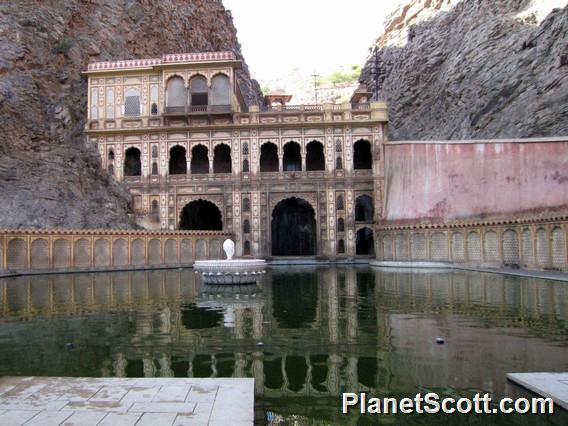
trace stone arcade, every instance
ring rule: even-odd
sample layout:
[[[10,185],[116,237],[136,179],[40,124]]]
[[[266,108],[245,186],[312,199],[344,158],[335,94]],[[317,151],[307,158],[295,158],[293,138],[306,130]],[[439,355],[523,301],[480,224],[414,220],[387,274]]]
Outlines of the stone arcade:
[[[88,117],[86,132],[88,142],[98,145],[104,167],[119,181],[124,181],[132,193],[137,221],[146,228],[157,230],[216,230],[232,233],[237,245],[236,256],[314,256],[331,259],[352,259],[357,256],[368,257],[374,254],[373,224],[381,215],[383,200],[383,171],[382,146],[386,139],[387,117],[386,104],[369,102],[370,94],[362,86],[348,104],[288,105],[289,96],[267,97],[265,106],[246,106],[235,77],[235,71],[243,65],[232,52],[165,54],[161,58],[92,63],[88,67]]]

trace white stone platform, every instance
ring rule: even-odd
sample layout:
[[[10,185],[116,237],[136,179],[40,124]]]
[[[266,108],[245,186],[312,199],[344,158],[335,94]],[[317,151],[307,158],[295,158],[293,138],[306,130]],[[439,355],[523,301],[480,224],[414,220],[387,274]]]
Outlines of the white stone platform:
[[[252,425],[254,420],[254,379],[244,378],[104,378],[28,377],[2,377],[0,381],[0,426],[17,425],[135,425],[139,426],[148,425],[156,426],[167,425]]]
[[[507,379],[514,383],[523,387],[540,396],[548,398],[552,398],[555,404],[568,411],[568,373],[507,373]]]

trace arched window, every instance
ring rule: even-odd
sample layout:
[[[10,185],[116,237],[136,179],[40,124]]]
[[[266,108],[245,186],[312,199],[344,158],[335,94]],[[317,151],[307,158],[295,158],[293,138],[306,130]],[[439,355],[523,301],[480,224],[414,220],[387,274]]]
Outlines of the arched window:
[[[339,239],[341,240],[338,240],[337,248],[337,252],[338,254],[342,254],[345,253],[345,244],[343,239]]]
[[[250,212],[250,202],[249,198],[244,198],[242,204],[242,208],[243,212]]]
[[[158,148],[155,144],[153,147],[152,145],[152,158],[157,158],[158,156]]]
[[[354,165],[354,169],[372,169],[372,159],[371,146],[368,140],[361,139],[357,141],[354,145],[354,152],[353,157]]]
[[[373,220],[374,211],[372,199],[369,195],[362,195],[356,198],[355,207],[355,220],[359,222],[372,222]]]
[[[124,100],[124,115],[128,117],[129,116],[140,116],[140,91],[136,88],[130,88],[126,90]]]
[[[214,173],[231,173],[232,169],[231,164],[231,151],[229,146],[225,144],[220,144],[214,147],[214,152],[213,169]]]
[[[153,115],[157,115],[158,113],[158,108],[157,103],[152,103],[151,106],[151,114]]]
[[[244,255],[249,255],[251,254],[251,250],[250,243],[248,240],[244,242]]]
[[[260,172],[271,172],[278,171],[278,156],[277,149],[276,145],[270,142],[266,142],[261,146],[260,165]]]
[[[339,139],[336,140],[335,149],[337,153],[343,152],[342,151],[342,141]]]
[[[249,148],[248,143],[245,142],[243,145],[242,150],[242,154],[244,155],[248,155],[249,153]]]
[[[243,171],[244,173],[248,173],[249,171],[249,163],[248,159],[244,159],[243,162]]]
[[[243,224],[243,233],[245,234],[249,234],[250,232],[250,221],[247,219],[246,219]]]
[[[191,105],[194,106],[204,106],[208,105],[208,90],[206,77],[199,75],[193,77],[190,81]]]
[[[191,164],[191,174],[202,174],[209,173],[209,168],[208,149],[203,145],[197,145],[192,149]]]
[[[157,222],[159,222],[159,205],[157,200],[152,200],[151,207],[151,217],[152,221]]]
[[[223,74],[217,74],[212,78],[211,85],[211,105],[230,105],[231,103],[230,78]]]
[[[113,161],[115,157],[114,152],[112,149],[110,151],[109,149],[108,155],[108,159],[109,161]]]
[[[132,147],[127,149],[125,153],[124,168],[124,176],[141,176],[141,155],[140,150],[134,147]]]
[[[284,171],[301,171],[301,153],[300,145],[295,142],[289,142],[284,145],[283,167]]]
[[[169,168],[169,175],[182,174],[187,174],[187,165],[186,152],[185,148],[179,145],[176,145],[170,149]]]
[[[336,160],[336,170],[342,170],[342,159],[341,157],[337,157]]]
[[[344,210],[344,199],[342,195],[339,195],[337,198],[336,206],[337,210]]]
[[[309,171],[313,171],[324,170],[325,166],[324,147],[320,142],[316,141],[311,141],[306,147],[306,169]]]
[[[171,78],[167,81],[166,88],[166,106],[168,111],[184,111],[187,104],[187,100],[188,96],[184,81],[180,76],[176,76]]]
[[[344,224],[344,220],[343,218],[339,218],[337,221],[337,232],[344,232],[345,228]]]
[[[151,173],[153,175],[158,175],[158,167],[157,162],[153,162],[152,164],[152,168]]]

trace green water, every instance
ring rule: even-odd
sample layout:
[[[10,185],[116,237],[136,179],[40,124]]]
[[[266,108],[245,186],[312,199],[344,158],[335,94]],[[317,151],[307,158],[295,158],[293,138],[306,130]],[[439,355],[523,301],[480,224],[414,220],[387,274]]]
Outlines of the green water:
[[[21,277],[0,280],[0,375],[101,376],[254,377],[256,390],[256,419],[258,424],[411,424],[566,424],[566,417],[520,416],[423,415],[359,417],[357,411],[342,417],[339,395],[343,392],[367,392],[373,396],[411,397],[418,392],[434,391],[447,396],[471,396],[477,392],[491,393],[494,399],[519,392],[505,381],[506,372],[543,371],[568,371],[568,283],[470,272],[417,272],[355,268],[274,268],[258,286],[222,290],[203,286],[192,270],[149,271]],[[444,337],[445,344],[436,344],[436,337]]]

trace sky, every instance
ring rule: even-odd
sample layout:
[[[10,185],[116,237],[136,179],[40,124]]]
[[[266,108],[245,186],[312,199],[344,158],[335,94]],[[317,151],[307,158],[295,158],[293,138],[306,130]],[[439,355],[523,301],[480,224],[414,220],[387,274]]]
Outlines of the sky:
[[[244,57],[254,78],[258,79],[261,83],[288,72],[293,69],[299,69],[302,73],[311,74],[315,71],[319,74],[325,74],[343,67],[348,68],[352,65],[363,65],[367,56],[369,48],[380,34],[384,20],[396,7],[401,0],[223,0],[226,9],[231,10]]]

